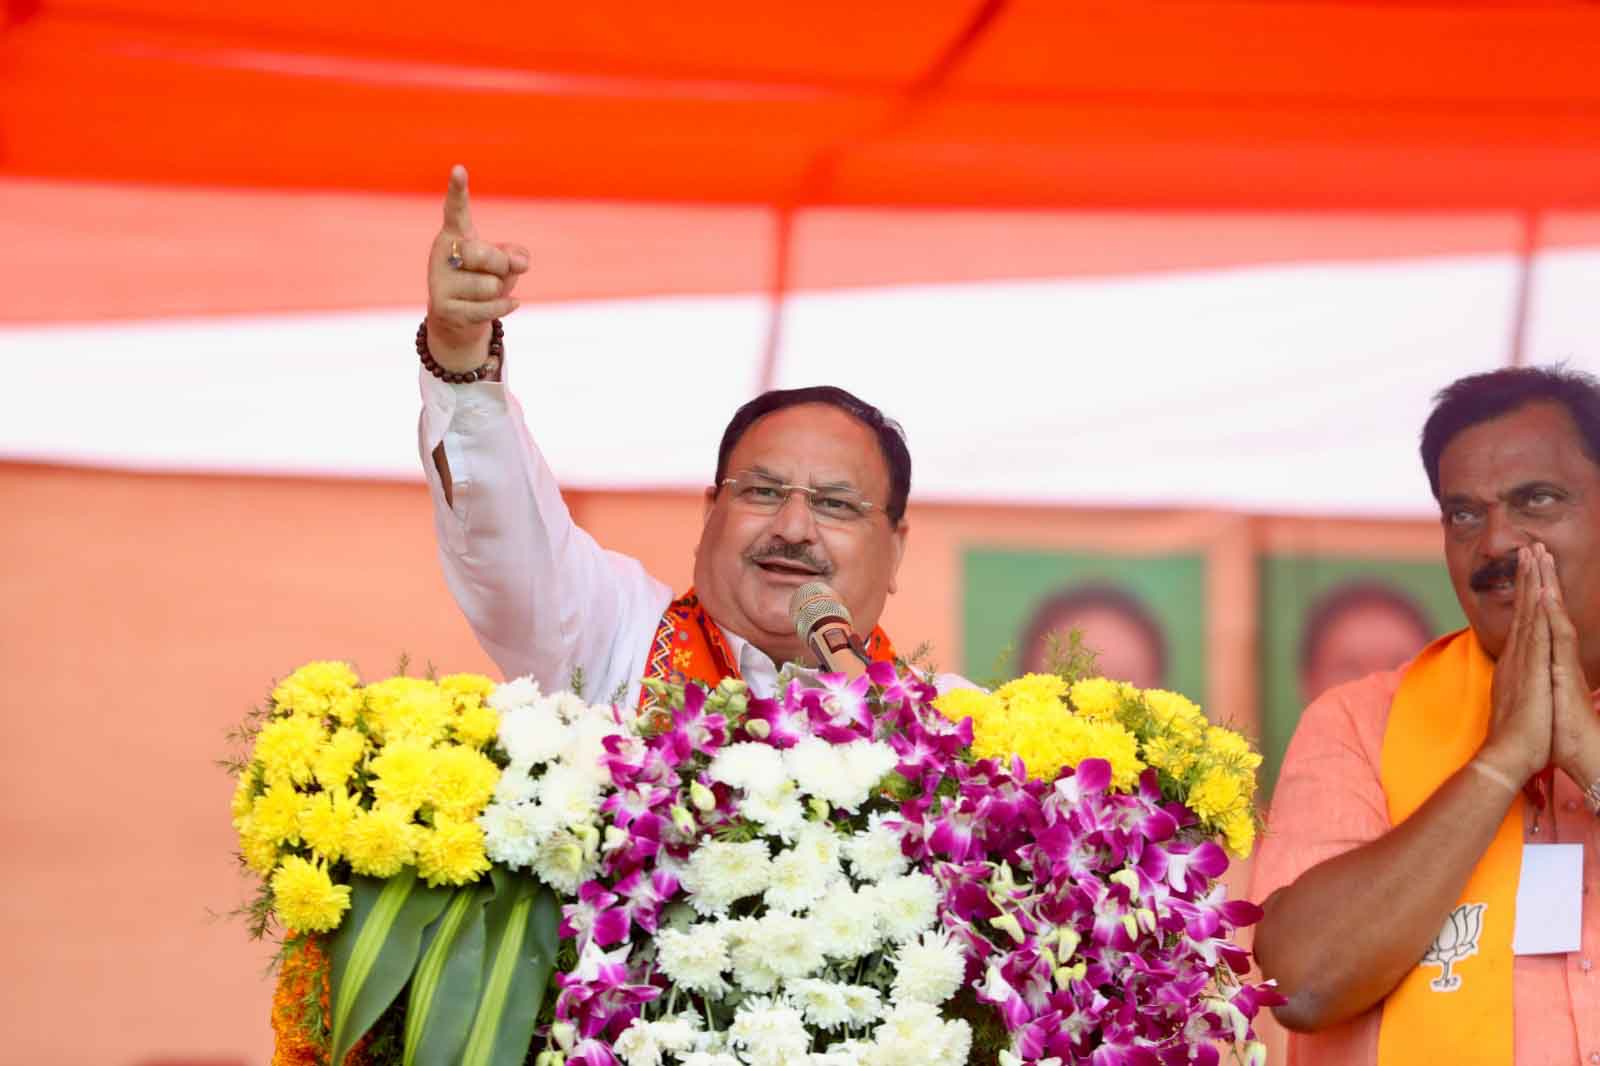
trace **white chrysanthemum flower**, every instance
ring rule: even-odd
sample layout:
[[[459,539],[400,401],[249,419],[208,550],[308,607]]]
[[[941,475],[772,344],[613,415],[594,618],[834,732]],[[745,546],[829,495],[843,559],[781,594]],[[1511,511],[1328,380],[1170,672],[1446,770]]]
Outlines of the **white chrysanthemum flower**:
[[[682,1057],[681,1062],[683,1066],[744,1066],[737,1057],[729,1053],[708,1051],[693,1051]]]
[[[794,850],[808,856],[810,861],[828,869],[833,877],[842,876],[841,860],[843,853],[844,838],[828,823],[808,822],[799,833]]]
[[[826,799],[847,789],[848,785],[844,745],[835,745],[817,736],[806,736],[793,746],[783,751],[782,756],[787,775],[794,780],[804,794]]]
[[[564,722],[572,723],[588,715],[592,706],[580,696],[570,690],[563,690],[549,696],[547,700],[550,707]]]
[[[761,928],[758,918],[721,919],[716,925],[726,940],[734,978],[743,991],[753,993],[770,993],[777,989],[781,976],[769,966],[759,947],[754,942]]]
[[[877,901],[864,893],[855,891],[843,879],[833,883],[808,914],[820,948],[828,957],[840,960],[851,960],[866,955],[877,947],[881,940]]]
[[[598,869],[597,861],[585,853],[582,841],[570,831],[564,828],[550,833],[540,844],[530,864],[533,873],[557,892],[568,896],[575,895],[580,884],[592,877]]]
[[[534,705],[542,699],[542,695],[539,684],[530,676],[525,676],[495,686],[486,700],[489,706],[498,711],[503,715],[517,709]]]
[[[787,983],[785,990],[795,1005],[801,1009],[809,1023],[822,1029],[833,1030],[852,1024],[853,1015],[845,995],[845,986],[835,982],[819,979],[803,979]]]
[[[824,957],[811,922],[806,919],[783,913],[768,913],[756,921],[743,944],[732,953],[736,974],[757,959],[760,966],[773,972],[784,980],[809,976],[824,965]]]
[[[962,951],[950,938],[937,930],[928,930],[919,941],[911,941],[901,945],[893,958],[896,973],[890,993],[891,1000],[897,1005],[908,1002],[919,1002],[937,1006],[945,1002],[961,987],[965,974],[965,959]]]
[[[966,1061],[971,1047],[971,1031],[964,1020],[945,1021],[934,1006],[918,1002],[909,1002],[895,1007],[877,1030],[871,1047],[863,1057],[863,1063],[873,1066],[923,1066],[928,1063],[957,1063]]]
[[[729,745],[719,750],[706,770],[711,779],[751,793],[769,793],[775,791],[788,781],[780,751],[768,745],[750,742],[742,742]]]
[[[557,758],[566,741],[566,729],[557,719],[536,706],[514,708],[502,714],[498,728],[498,738],[511,763],[529,767],[545,764]]]
[[[728,1030],[729,1043],[742,1052],[741,1058],[752,1066],[798,1066],[808,1054],[810,1039],[800,1011],[789,1004],[763,997],[753,997],[742,1004]]]
[[[871,898],[874,904],[879,927],[887,939],[896,943],[909,941],[934,924],[939,897],[938,886],[932,877],[918,870],[908,874],[890,878],[863,889],[860,894]]]
[[[874,741],[855,741],[837,746],[813,736],[804,738],[783,753],[786,768],[805,794],[821,798],[831,806],[854,812],[869,798],[874,787],[898,763],[898,757],[889,745]]]
[[[512,804],[490,803],[476,820],[483,831],[486,852],[491,859],[513,869],[525,867],[531,863],[543,839],[548,835],[537,816],[536,809],[528,804]]]
[[[846,1008],[850,1013],[850,1027],[859,1028],[876,1023],[883,1015],[883,1003],[881,993],[874,987],[863,985],[846,985],[842,989]]]
[[[635,1018],[612,1045],[613,1052],[629,1066],[661,1066],[663,1049],[653,1033],[651,1024],[640,1018]]]
[[[878,785],[899,764],[899,756],[889,744],[879,741],[857,741],[845,746],[846,766],[853,788],[858,789],[864,801]],[[853,811],[855,806],[840,804]]]
[[[612,721],[608,711],[605,716],[597,714],[578,719],[568,728],[561,754],[561,762],[564,767],[590,781],[597,790],[610,782],[609,771],[599,762],[606,753],[604,746],[606,738],[621,734],[621,728]]]
[[[886,824],[887,816],[882,812],[873,812],[865,829],[854,834],[845,842],[845,853],[857,878],[874,882],[903,873],[909,868],[909,861],[903,852],[899,833]]]
[[[538,790],[540,805],[551,812],[561,824],[572,825],[586,824],[594,819],[600,798],[600,784],[591,776],[563,763],[550,766],[538,781]]]
[[[658,966],[675,984],[689,991],[700,992],[719,999],[729,988],[722,975],[731,965],[726,940],[721,929],[714,923],[701,923],[682,931],[671,929],[659,929],[655,937]]]
[[[693,1049],[704,1033],[698,1015],[691,1014],[667,1015],[651,1023],[652,1035],[664,1050],[679,1054]]]
[[[797,788],[792,781],[785,780],[779,788],[766,791],[746,793],[739,803],[739,812],[742,817],[761,826],[762,832],[792,842],[805,824],[806,811]]]
[[[780,911],[793,912],[805,909],[821,897],[831,882],[840,876],[838,868],[821,865],[816,861],[815,850],[798,846],[780,852],[772,861],[770,882],[765,892],[764,900],[770,908]]]
[[[536,770],[533,764],[523,763],[512,763],[501,774],[496,782],[493,798],[494,802],[508,805],[528,802],[537,798],[538,790],[537,781],[531,776]]]
[[[682,886],[689,895],[689,903],[702,915],[722,915],[735,900],[764,891],[770,880],[771,859],[767,844],[760,840],[737,843],[711,840],[701,844],[693,853],[679,876]]]
[[[863,1046],[855,1041],[845,1041],[830,1047],[827,1051],[813,1052],[808,1061],[806,1066],[863,1066]]]

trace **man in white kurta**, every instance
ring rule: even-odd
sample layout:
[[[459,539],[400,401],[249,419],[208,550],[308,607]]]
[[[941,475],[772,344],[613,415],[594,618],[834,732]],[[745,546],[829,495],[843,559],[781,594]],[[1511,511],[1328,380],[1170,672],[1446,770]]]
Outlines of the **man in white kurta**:
[[[826,388],[765,394],[739,410],[724,437],[713,484],[706,492],[704,526],[696,557],[694,594],[679,600],[632,558],[603,549],[574,522],[504,380],[497,320],[516,308],[511,289],[529,263],[526,249],[479,240],[470,217],[464,168],[453,171],[442,228],[429,255],[429,315],[419,335],[423,406],[418,443],[435,510],[436,531],[447,583],[483,647],[508,677],[531,675],[547,687],[564,687],[580,672],[587,696],[637,701],[657,643],[670,639],[669,607],[681,626],[687,601],[723,659],[717,674],[742,677],[759,694],[770,694],[781,664],[810,658],[789,619],[789,599],[797,586],[818,579],[828,582],[853,616],[855,628],[884,650],[890,646],[876,626],[902,560],[908,527],[903,516],[911,464],[898,426],[848,392]],[[537,365],[537,353],[517,354],[515,360]]]

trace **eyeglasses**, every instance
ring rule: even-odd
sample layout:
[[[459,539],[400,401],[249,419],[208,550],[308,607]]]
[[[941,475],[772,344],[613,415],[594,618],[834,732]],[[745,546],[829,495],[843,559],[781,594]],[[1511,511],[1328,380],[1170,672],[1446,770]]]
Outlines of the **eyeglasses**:
[[[766,514],[775,514],[785,506],[793,493],[804,493],[810,511],[820,521],[836,524],[849,524],[865,519],[877,506],[852,489],[835,487],[815,488],[791,484],[753,471],[745,471],[719,482],[719,488],[729,488],[735,503],[749,510]]]

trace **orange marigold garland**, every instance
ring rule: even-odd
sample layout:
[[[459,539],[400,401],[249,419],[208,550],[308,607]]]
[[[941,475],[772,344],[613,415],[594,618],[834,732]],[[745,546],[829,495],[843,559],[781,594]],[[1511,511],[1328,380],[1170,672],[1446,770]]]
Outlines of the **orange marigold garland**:
[[[330,962],[323,948],[322,938],[306,936],[286,943],[272,1004],[271,1021],[275,1044],[271,1066],[327,1066],[331,1036],[327,1021],[330,1010]],[[362,1038],[346,1057],[344,1066],[366,1066],[366,1048],[371,1035]]]

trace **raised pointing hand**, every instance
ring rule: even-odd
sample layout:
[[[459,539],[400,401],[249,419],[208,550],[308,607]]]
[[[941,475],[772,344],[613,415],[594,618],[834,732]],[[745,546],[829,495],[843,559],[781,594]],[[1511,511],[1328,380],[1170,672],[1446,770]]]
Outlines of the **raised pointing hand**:
[[[529,250],[519,245],[481,241],[471,215],[466,167],[453,166],[444,200],[442,227],[431,245],[428,264],[428,341],[434,360],[447,371],[469,372],[487,359],[491,320],[507,316],[520,305],[511,294],[521,275],[529,268]]]

